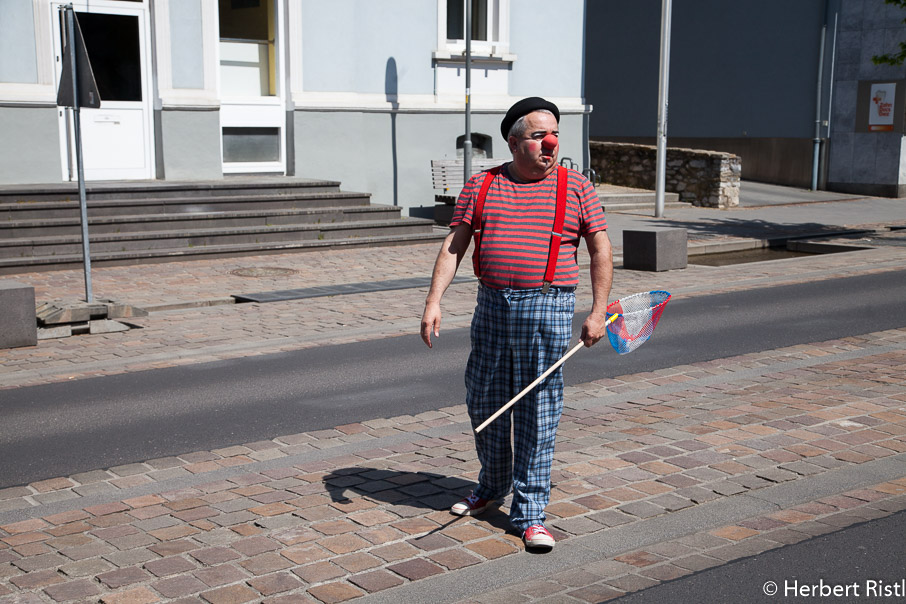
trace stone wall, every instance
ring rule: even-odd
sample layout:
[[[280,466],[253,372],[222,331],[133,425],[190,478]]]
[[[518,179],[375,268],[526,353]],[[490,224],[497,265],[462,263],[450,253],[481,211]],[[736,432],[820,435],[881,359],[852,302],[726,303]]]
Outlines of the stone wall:
[[[738,206],[741,161],[738,156],[727,153],[668,147],[666,160],[665,191],[678,193],[680,200],[698,206],[726,209]],[[655,146],[590,141],[591,165],[602,182],[616,185],[655,190],[657,150]]]

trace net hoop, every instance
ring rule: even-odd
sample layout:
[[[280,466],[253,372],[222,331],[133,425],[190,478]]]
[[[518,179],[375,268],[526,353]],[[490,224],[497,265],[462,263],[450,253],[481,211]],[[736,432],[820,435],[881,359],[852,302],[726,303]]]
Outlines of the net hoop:
[[[619,354],[625,354],[633,351],[650,338],[659,319],[667,303],[671,298],[671,293],[660,290],[631,295],[611,303],[607,308],[607,315],[609,320],[615,313],[617,317],[607,325],[607,336],[615,351]]]

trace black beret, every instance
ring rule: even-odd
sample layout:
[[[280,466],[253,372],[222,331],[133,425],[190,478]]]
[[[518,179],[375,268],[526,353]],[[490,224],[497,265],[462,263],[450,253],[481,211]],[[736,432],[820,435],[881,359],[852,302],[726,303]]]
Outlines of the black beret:
[[[504,139],[508,139],[508,133],[515,122],[521,117],[538,110],[547,110],[551,112],[559,123],[560,115],[558,107],[554,104],[540,97],[528,97],[517,102],[508,110],[501,124],[501,132]]]

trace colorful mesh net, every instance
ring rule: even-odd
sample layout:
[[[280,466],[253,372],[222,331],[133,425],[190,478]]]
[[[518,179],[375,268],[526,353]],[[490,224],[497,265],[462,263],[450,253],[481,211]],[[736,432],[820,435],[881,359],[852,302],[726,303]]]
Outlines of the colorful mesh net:
[[[616,318],[607,325],[608,337],[612,346],[617,353],[624,354],[631,352],[649,339],[671,295],[665,291],[652,291],[627,296],[610,304],[607,308],[608,320],[616,313]]]

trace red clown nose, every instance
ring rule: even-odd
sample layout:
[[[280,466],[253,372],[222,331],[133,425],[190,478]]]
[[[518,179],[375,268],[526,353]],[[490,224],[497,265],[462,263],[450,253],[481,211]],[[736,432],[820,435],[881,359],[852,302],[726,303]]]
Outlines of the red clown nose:
[[[558,144],[558,137],[553,134],[549,134],[542,139],[541,144],[544,149],[550,151],[556,148]]]

